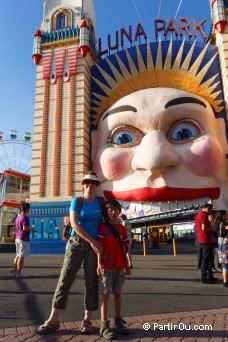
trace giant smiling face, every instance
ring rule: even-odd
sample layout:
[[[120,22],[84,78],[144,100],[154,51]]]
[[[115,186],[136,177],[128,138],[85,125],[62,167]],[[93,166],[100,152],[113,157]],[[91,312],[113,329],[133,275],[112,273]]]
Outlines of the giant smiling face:
[[[114,198],[120,200],[125,208],[132,208],[136,205],[136,209],[159,211],[201,205],[211,199],[217,208],[228,208],[226,185],[228,180],[227,167],[227,146],[224,119],[215,119],[213,111],[209,103],[197,95],[181,90],[169,88],[150,88],[133,93],[119,100],[106,110],[101,117],[96,131],[92,131],[92,152],[93,168],[101,181],[100,190],[107,199]]]

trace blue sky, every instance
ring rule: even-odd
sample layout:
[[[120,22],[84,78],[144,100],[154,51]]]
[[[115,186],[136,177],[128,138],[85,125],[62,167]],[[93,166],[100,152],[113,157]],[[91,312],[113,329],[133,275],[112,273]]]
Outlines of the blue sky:
[[[33,132],[33,119],[34,105],[36,68],[32,61],[33,35],[40,26],[43,15],[43,6],[44,0],[8,0],[6,1],[1,1],[1,21],[0,40],[1,44],[0,65],[0,130],[7,134],[12,128],[22,134],[26,131]],[[181,4],[177,17],[186,17],[191,21],[194,17],[198,23],[203,19],[207,20],[204,28],[207,35],[209,33],[210,19],[210,11],[209,0],[166,0],[94,0],[96,15],[96,38],[101,38],[105,48],[109,32],[113,38],[116,30],[120,30],[123,25],[126,29],[131,24],[134,33],[140,20],[144,29],[149,37],[150,41],[154,41],[154,20],[158,18],[158,13],[160,13],[159,18],[164,20],[168,23],[171,17],[175,17],[179,4]]]

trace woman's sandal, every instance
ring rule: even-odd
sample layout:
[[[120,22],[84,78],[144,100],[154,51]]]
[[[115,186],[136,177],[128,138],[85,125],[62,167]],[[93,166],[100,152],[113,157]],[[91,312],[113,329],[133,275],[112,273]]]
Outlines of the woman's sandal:
[[[36,333],[40,335],[43,335],[55,332],[60,328],[60,323],[57,321],[56,323],[52,323],[47,320],[46,320],[43,325],[39,326],[36,330]]]
[[[92,322],[89,320],[85,320],[85,318],[82,322],[81,327],[81,332],[84,334],[90,334],[92,330]]]

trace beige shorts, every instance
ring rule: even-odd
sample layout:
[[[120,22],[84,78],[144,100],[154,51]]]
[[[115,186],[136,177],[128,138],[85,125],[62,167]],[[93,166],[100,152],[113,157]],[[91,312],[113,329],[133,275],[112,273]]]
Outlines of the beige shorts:
[[[15,240],[16,250],[16,256],[21,257],[28,257],[30,254],[30,243],[29,241],[25,241],[18,239]]]
[[[114,293],[119,294],[122,292],[122,288],[125,281],[125,276],[124,269],[102,269],[102,274],[99,278],[99,293],[102,294],[110,294]]]

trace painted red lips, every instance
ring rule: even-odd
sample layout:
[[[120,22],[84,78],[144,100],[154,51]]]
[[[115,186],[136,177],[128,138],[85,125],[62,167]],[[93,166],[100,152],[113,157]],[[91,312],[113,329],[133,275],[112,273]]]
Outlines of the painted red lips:
[[[104,195],[107,200],[113,198],[124,201],[137,201],[141,202],[162,201],[172,201],[185,200],[198,199],[204,197],[208,197],[214,200],[218,199],[220,195],[220,190],[218,187],[214,188],[193,189],[187,188],[183,188],[169,187],[165,186],[160,188],[150,188],[148,187],[130,190],[122,191],[104,191]]]

